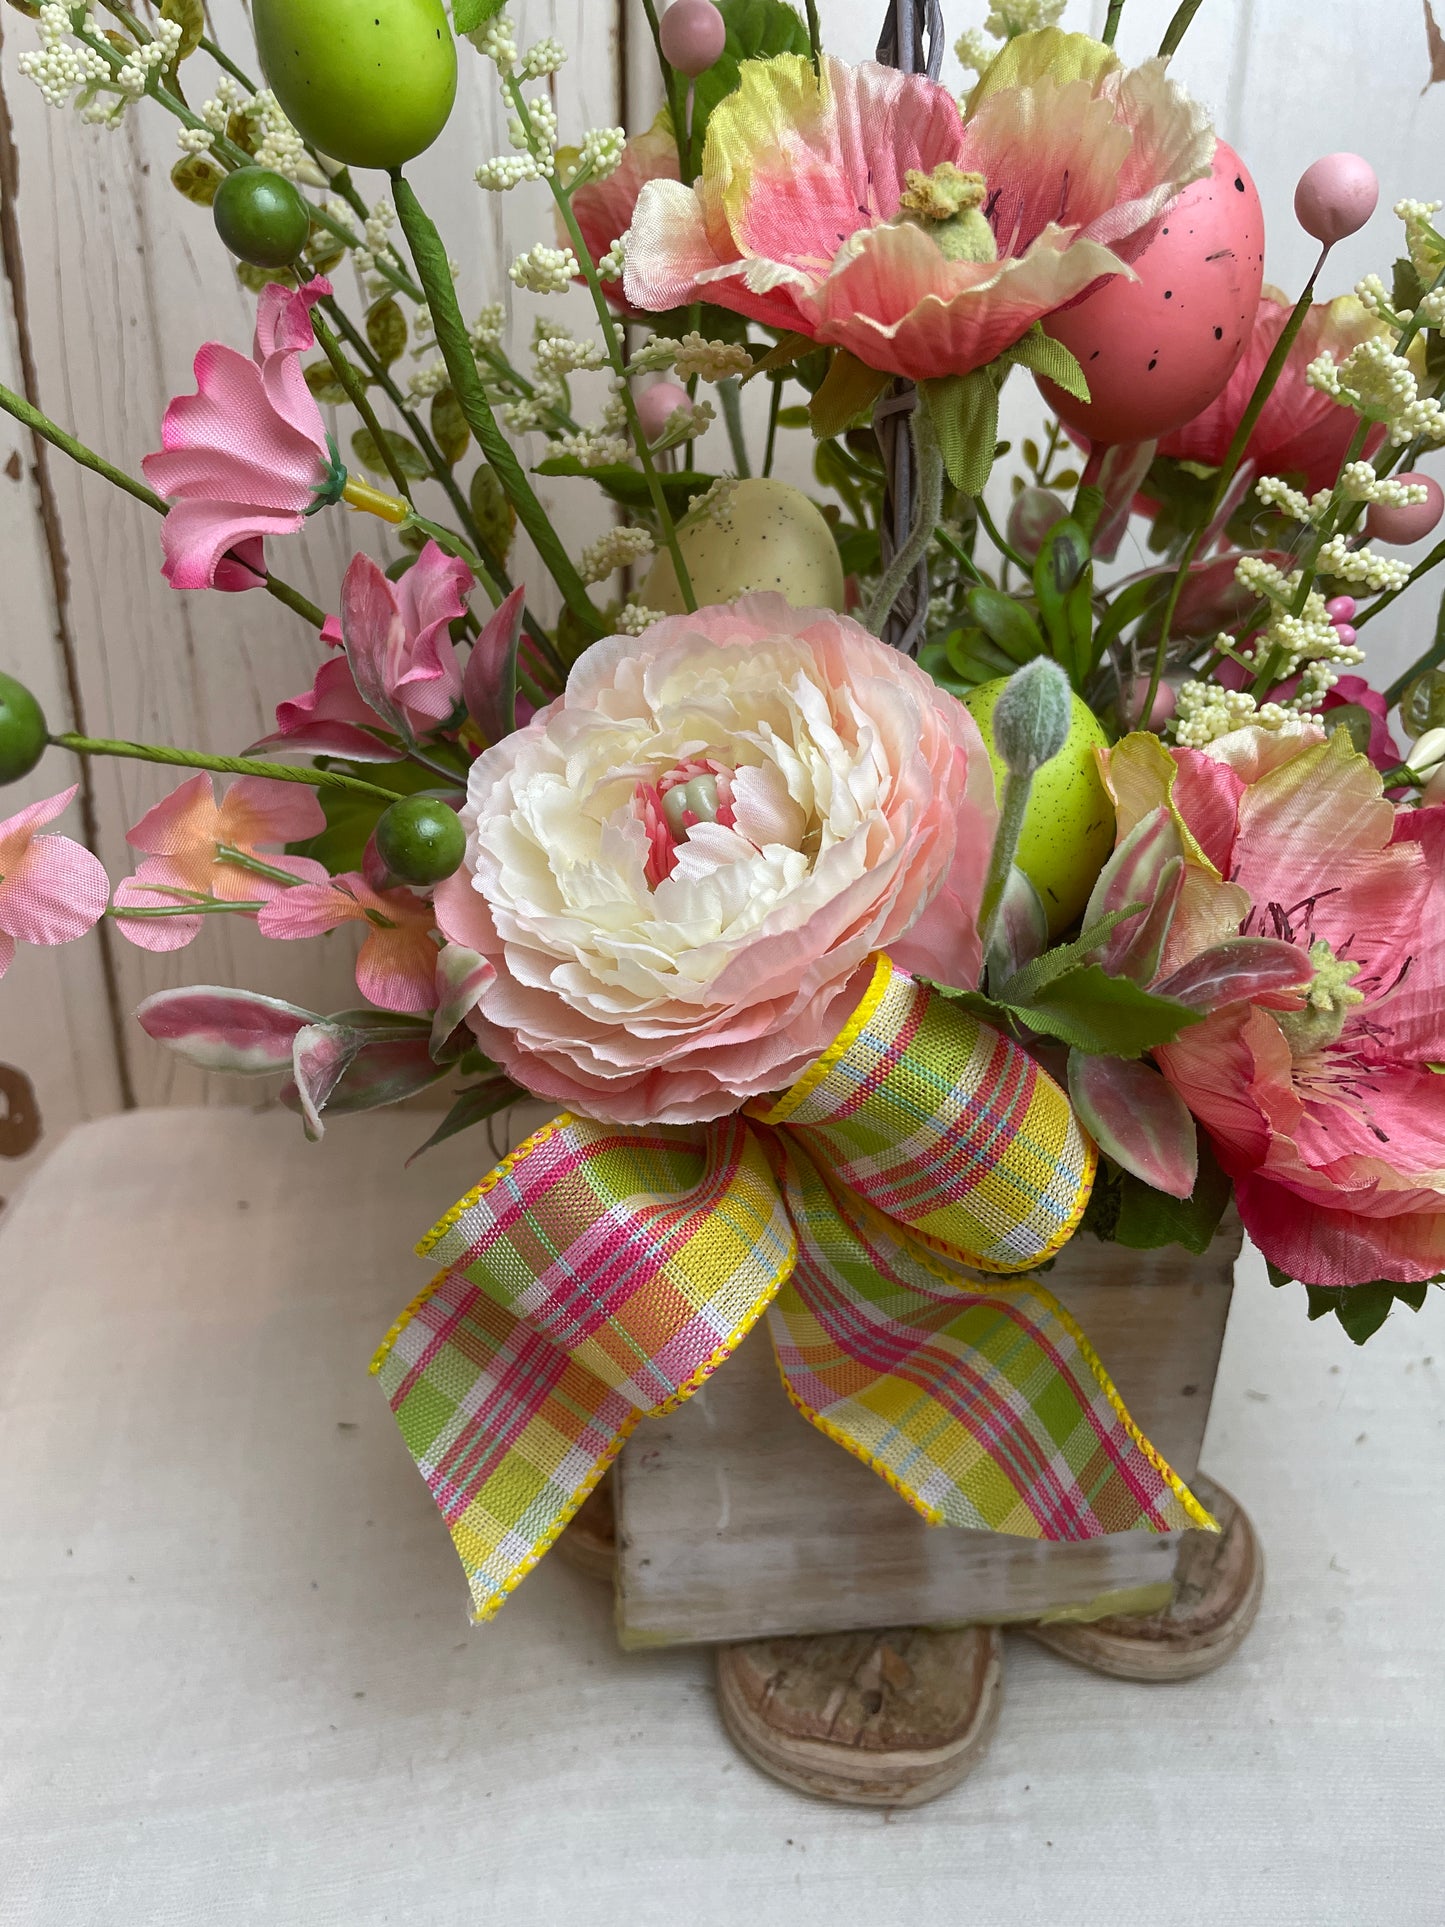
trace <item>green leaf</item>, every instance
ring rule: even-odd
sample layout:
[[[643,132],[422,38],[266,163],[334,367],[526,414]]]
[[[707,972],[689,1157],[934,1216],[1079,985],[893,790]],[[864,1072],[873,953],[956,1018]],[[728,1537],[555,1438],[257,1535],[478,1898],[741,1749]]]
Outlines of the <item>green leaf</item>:
[[[407,1161],[408,1166],[427,1151],[468,1129],[477,1125],[526,1096],[507,1076],[497,1076],[482,1083],[462,1089],[440,1125],[416,1150]]]
[[[827,376],[812,397],[809,414],[814,435],[820,439],[829,439],[841,433],[860,417],[866,417],[879,397],[892,383],[893,376],[870,368],[845,350],[839,349],[832,356]]]
[[[1092,606],[1092,566],[1089,542],[1079,524],[1066,517],[1050,530],[1037,555],[1034,568],[1034,587],[1044,625],[1054,657],[1068,670],[1077,689],[1091,666]]]
[[[647,510],[651,505],[651,495],[646,478],[640,470],[624,464],[612,464],[591,468],[584,467],[574,456],[553,456],[536,465],[534,472],[547,476],[576,476],[592,480],[612,499],[630,508]],[[691,498],[706,491],[717,478],[713,475],[694,471],[682,471],[658,476],[670,510],[675,517],[686,515]]]
[[[716,106],[739,85],[741,62],[746,59],[764,59],[779,53],[810,53],[808,30],[801,17],[781,0],[718,0],[727,31],[724,50],[717,61],[694,81],[693,134],[697,152],[701,151],[706,124]]]
[[[486,545],[499,560],[504,562],[512,546],[517,520],[516,514],[494,470],[484,461],[473,475],[469,490],[469,505],[474,519]]]
[[[394,458],[403,475],[416,479],[427,478],[431,472],[420,452],[408,438],[396,431],[383,429],[383,435]],[[370,471],[380,477],[388,475],[388,471],[379,449],[369,430],[363,428],[356,431],[351,438],[351,448],[357,460]]]
[[[202,0],[163,0],[160,10],[162,18],[180,25],[182,36],[176,56],[176,64],[184,60],[197,49],[205,31],[205,18]]]
[[[1081,365],[1070,350],[1044,334],[1040,325],[1036,323],[1024,337],[1005,353],[1000,359],[1023,367],[1052,381],[1070,395],[1086,404],[1090,399],[1090,392]]]
[[[320,863],[333,875],[361,869],[366,845],[386,805],[380,798],[327,788],[316,791],[327,825],[315,836],[288,846],[288,854],[306,856]],[[378,787],[402,796],[433,787],[439,782],[436,773],[410,762],[382,765],[368,764],[359,774]],[[345,772],[350,765],[337,764]]]
[[[1382,1327],[1395,1303],[1400,1302],[1417,1312],[1422,1308],[1430,1287],[1435,1281],[1404,1285],[1388,1281],[1379,1281],[1335,1288],[1307,1285],[1308,1315],[1311,1321],[1334,1314],[1353,1343],[1361,1346]],[[1272,1281],[1280,1282],[1275,1276],[1277,1268],[1270,1265]]]
[[[1232,1193],[1231,1182],[1214,1157],[1206,1137],[1201,1133],[1199,1141],[1199,1170],[1193,1194],[1187,1200],[1176,1199],[1158,1191],[1127,1173],[1120,1173],[1117,1188],[1117,1210],[1113,1234],[1116,1242],[1132,1249],[1152,1249],[1175,1243],[1200,1256],[1213,1240]]]
[[[826,365],[826,351],[820,351],[811,337],[796,332],[783,334],[765,356],[754,360],[752,367],[741,379],[744,385],[762,375],[793,368],[802,359],[818,352]]]
[[[956,488],[973,497],[982,494],[995,458],[998,423],[997,363],[990,369],[978,369],[967,375],[924,381],[918,384],[921,401],[929,408],[948,476]]]
[[[987,637],[1010,657],[1015,665],[1024,665],[1045,652],[1044,638],[1031,614],[1014,598],[986,584],[971,587],[964,598],[970,616]]]
[[[208,207],[214,202],[217,189],[224,175],[205,155],[186,155],[176,162],[171,171],[170,179],[174,187],[189,201],[196,205]]]
[[[1044,952],[999,989],[1000,1000],[1016,1007],[1026,1007],[1039,992],[1065,973],[1088,961],[1093,951],[1103,945],[1121,923],[1142,913],[1148,906],[1143,901],[1130,903],[1117,910],[1105,912],[1083,930],[1079,938],[1068,944],[1056,946]]]
[[[328,406],[342,406],[349,398],[329,359],[322,358],[304,366],[302,373],[308,389],[318,402]],[[353,364],[348,364],[362,389],[368,386],[368,376]]]
[[[433,438],[447,463],[453,467],[463,458],[471,439],[470,430],[453,391],[449,387],[438,392],[432,399],[430,407],[430,425]]]
[[[1095,649],[1100,657],[1115,639],[1129,626],[1143,617],[1153,606],[1160,605],[1168,594],[1172,578],[1171,572],[1133,583],[1114,596],[1101,616],[1095,637]]]
[[[476,31],[499,13],[507,0],[453,0],[452,14],[454,31],[459,37]]]
[[[1418,273],[1409,258],[1397,258],[1393,265],[1391,305],[1398,312],[1408,312],[1418,306],[1424,292]]]
[[[372,305],[366,316],[365,329],[368,341],[373,351],[384,366],[389,366],[401,356],[407,346],[408,330],[405,315],[393,296],[386,295]]]
[[[1096,964],[1068,970],[1039,991],[1026,1005],[1011,1005],[1017,1015],[1032,1028],[1086,1052],[1132,1057],[1172,1040],[1183,1029],[1201,1021],[1203,1016],[1172,999],[1159,997],[1139,988],[1128,979],[1112,977]]]
[[[802,429],[812,426],[809,410],[805,405],[782,407],[777,414],[777,426],[786,429]]]

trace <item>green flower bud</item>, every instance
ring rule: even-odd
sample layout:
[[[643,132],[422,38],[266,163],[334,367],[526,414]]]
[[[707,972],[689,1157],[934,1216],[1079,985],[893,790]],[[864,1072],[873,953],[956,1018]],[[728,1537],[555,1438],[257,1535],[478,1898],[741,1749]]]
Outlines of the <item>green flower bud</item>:
[[[999,697],[992,716],[993,740],[998,753],[1012,775],[1030,777],[1064,748],[1072,718],[1072,694],[1068,676],[1053,658],[1039,657],[1014,673]]]

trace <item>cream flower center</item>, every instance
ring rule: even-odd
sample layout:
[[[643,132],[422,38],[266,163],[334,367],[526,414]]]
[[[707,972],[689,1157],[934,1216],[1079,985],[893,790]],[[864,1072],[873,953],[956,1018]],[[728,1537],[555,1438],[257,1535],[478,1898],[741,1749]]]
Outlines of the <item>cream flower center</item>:
[[[953,162],[942,162],[929,173],[910,168],[905,175],[905,189],[901,197],[898,223],[920,226],[931,235],[949,261],[987,263],[998,259],[997,242],[983,209],[988,194],[984,175],[961,170]]]
[[[1360,963],[1336,957],[1327,941],[1317,938],[1308,952],[1315,973],[1305,993],[1305,1001],[1301,1010],[1274,1013],[1296,1062],[1339,1041],[1349,1012],[1365,1002],[1364,992],[1353,988],[1353,979],[1360,973]]]

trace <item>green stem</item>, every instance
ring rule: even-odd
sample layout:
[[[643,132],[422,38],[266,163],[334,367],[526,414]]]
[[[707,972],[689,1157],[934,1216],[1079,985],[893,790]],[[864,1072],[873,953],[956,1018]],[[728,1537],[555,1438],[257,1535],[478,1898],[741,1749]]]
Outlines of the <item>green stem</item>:
[[[1401,698],[1406,688],[1415,678],[1445,661],[1445,597],[1442,597],[1437,616],[1434,638],[1431,644],[1385,691],[1385,699],[1388,707],[1393,707]]]
[[[784,383],[783,377],[775,376],[770,378],[772,391],[770,403],[764,461],[762,472],[765,478],[772,475]]]
[[[1207,530],[1211,527],[1238,470],[1254,427],[1284,368],[1290,352],[1309,311],[1318,276],[1329,250],[1324,248],[1261,373],[1229,445],[1205,513],[1185,544],[1164,607],[1147,690],[1139,714],[1146,717],[1151,713],[1167,659],[1173,621],[1188,574]]]
[[[254,96],[259,90],[251,79],[224,51],[218,44],[207,36],[203,35],[199,42],[199,50],[203,52],[223,71],[238,82],[247,92]]]
[[[156,512],[165,515],[169,508],[167,502],[145,484],[116,467],[47,417],[21,396],[0,384],[0,408],[66,455],[78,465],[93,472]],[[292,586],[268,572],[263,579],[264,587],[274,597],[319,630],[327,619],[323,611]]]
[[[290,888],[295,886],[302,880],[289,872],[268,864],[252,853],[227,844],[218,844],[215,861],[235,867]]]
[[[873,634],[880,636],[897,599],[927,549],[942,512],[944,485],[944,461],[928,410],[921,405],[914,409],[911,422],[915,450],[917,503],[913,529],[885,571],[867,611],[864,622]]]
[[[1384,593],[1366,609],[1354,618],[1352,626],[1357,630],[1391,604],[1425,574],[1445,560],[1445,540],[1436,545],[1422,561],[1413,567],[1406,583],[1399,589]]]
[[[698,605],[669,506],[638,413],[635,396],[627,376],[627,354],[592,257],[571,204],[570,189],[563,187],[554,168],[548,176],[554,201],[566,229],[572,249],[591,294],[613,372],[617,378],[630,429],[664,543],[670,555],[686,610],[695,611]],[[505,83],[516,112],[535,154],[539,153],[539,145],[520,85],[513,76]]]
[[[821,74],[822,45],[817,0],[806,0],[806,13],[811,57],[815,74]],[[1122,5],[1122,0],[1118,0],[1118,4]]]
[[[1171,20],[1158,49],[1159,58],[1169,58],[1177,50],[1203,0],[1181,0]]]
[[[687,90],[685,81],[666,58],[662,48],[659,17],[654,0],[642,0],[655,46],[679,159],[680,179],[689,186],[696,177],[692,167],[686,106]]]
[[[934,538],[942,548],[958,562],[970,579],[976,583],[985,584],[987,579],[971,557],[940,523],[934,530]]]
[[[1031,567],[1019,552],[1013,548],[998,529],[989,512],[982,496],[974,497],[974,508],[979,521],[996,550],[1022,572],[1027,581],[1032,575]]]
[[[1109,0],[1107,15],[1101,38],[1104,44],[1113,47],[1121,14],[1123,10],[1124,0]]]
[[[982,952],[987,957],[1001,910],[1004,892],[1018,849],[1032,786],[1033,776],[1010,771],[1005,776],[1000,804],[1000,814],[977,917]]]
[[[742,419],[739,382],[736,377],[725,377],[718,385],[718,392],[736,471],[739,478],[749,478],[751,473]]]
[[[150,907],[112,906],[103,914],[118,922],[138,920],[147,921],[184,917],[224,914],[255,914],[266,906],[261,902],[207,900],[199,902],[167,907]],[[300,880],[293,877],[288,881],[294,885]]]
[[[334,771],[296,768],[289,765],[248,758],[209,755],[196,751],[111,739],[98,739],[67,732],[48,737],[52,744],[81,755],[110,756],[168,766],[271,779],[364,795],[384,802],[389,806],[397,800],[396,793]]]
[[[339,339],[319,313],[313,310],[311,316],[313,331],[339,382],[372,438],[385,469],[401,497],[410,504],[412,499],[409,482],[401,467],[391,443],[370,403],[364,384],[342,350]]]
[[[590,635],[602,635],[605,624],[500,427],[486,397],[461,312],[442,239],[399,167],[391,175],[397,212],[434,321],[437,341],[462,413],[569,608]]]

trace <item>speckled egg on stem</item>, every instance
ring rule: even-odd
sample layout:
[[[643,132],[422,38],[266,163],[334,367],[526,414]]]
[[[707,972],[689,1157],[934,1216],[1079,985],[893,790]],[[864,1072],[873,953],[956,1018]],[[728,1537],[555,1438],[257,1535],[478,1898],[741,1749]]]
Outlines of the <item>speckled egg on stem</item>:
[[[689,516],[678,528],[678,540],[699,607],[730,602],[743,595],[766,590],[780,591],[795,608],[823,607],[842,612],[845,605],[844,573],[837,545],[829,525],[815,504],[798,489],[772,478],[748,478],[735,484],[722,504]],[[667,614],[685,613],[685,605],[670,554],[662,550],[638,595],[643,606]]]
[[[1256,188],[1237,152],[1217,141],[1211,175],[1187,187],[1167,208],[1155,239],[1132,264],[1135,278],[1115,274],[1084,300],[1049,317],[1044,330],[1076,355],[1091,393],[1084,403],[1042,378],[1038,386],[1064,423],[1102,446],[1153,440],[1192,419],[1221,393],[1251,338],[1260,297],[1264,258],[1264,219]]]
[[[1015,862],[1033,884],[1045,908],[1051,936],[1057,936],[1079,917],[1114,843],[1115,814],[1099,773],[1095,751],[1108,745],[1106,734],[1082,698],[1071,694],[1072,721],[1062,750],[1035,773]],[[993,766],[997,785],[1001,791],[1007,771],[993,741],[992,720],[995,707],[1010,679],[1000,678],[972,689],[963,699],[982,732]]]

